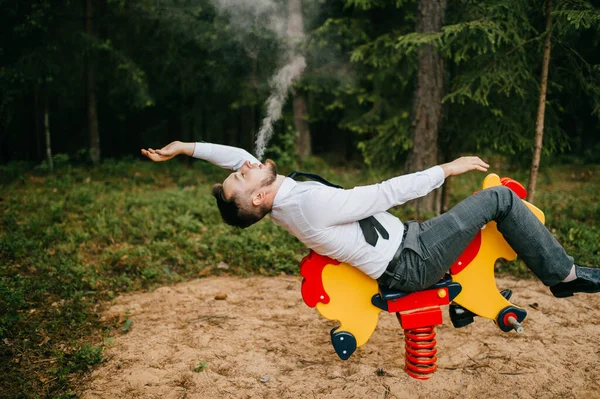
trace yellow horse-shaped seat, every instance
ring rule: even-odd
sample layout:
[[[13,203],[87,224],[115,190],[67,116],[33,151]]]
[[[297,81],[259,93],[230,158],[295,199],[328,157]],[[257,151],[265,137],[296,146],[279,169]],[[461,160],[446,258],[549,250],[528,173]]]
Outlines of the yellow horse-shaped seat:
[[[383,310],[396,313],[402,325],[405,329],[442,324],[439,306],[452,302],[477,315],[493,320],[505,332],[517,327],[527,315],[525,310],[510,303],[507,298],[498,291],[494,275],[494,265],[498,257],[514,261],[516,254],[498,231],[495,222],[489,222],[481,231],[452,267],[446,280],[428,289],[411,294],[381,295],[377,282],[356,268],[312,252],[302,260],[300,273],[304,278],[302,284],[302,296],[308,306],[315,307],[325,318],[338,321],[340,325],[331,331],[332,343],[337,354],[345,360],[359,347],[367,342],[376,328],[379,313]],[[515,191],[521,199],[525,198],[525,189],[516,181],[491,174],[483,180],[482,189],[504,185]],[[533,205],[524,201],[539,220],[544,222],[544,213]]]

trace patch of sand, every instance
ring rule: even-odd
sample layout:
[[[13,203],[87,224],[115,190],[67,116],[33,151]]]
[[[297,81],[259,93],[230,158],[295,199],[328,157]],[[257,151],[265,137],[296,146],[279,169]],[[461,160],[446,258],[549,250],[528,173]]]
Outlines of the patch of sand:
[[[403,370],[404,361],[403,334],[394,314],[381,313],[379,325],[370,340],[346,361],[339,360],[330,343],[329,331],[335,324],[304,304],[300,292],[301,279],[296,277],[254,278],[212,277],[161,288],[151,292],[119,297],[106,309],[105,318],[122,317],[127,312],[134,325],[128,333],[116,337],[105,354],[105,360],[91,375],[79,394],[86,399],[115,398],[396,398],[600,398],[600,295],[579,295],[565,299],[555,299],[540,282],[498,278],[498,287],[513,289],[512,302],[528,310],[522,334],[501,332],[492,321],[479,318],[470,326],[460,329],[452,328],[446,307],[444,324],[437,327],[438,370],[429,381],[411,379]],[[227,293],[227,300],[215,300],[219,292]],[[202,361],[206,368],[195,372]]]

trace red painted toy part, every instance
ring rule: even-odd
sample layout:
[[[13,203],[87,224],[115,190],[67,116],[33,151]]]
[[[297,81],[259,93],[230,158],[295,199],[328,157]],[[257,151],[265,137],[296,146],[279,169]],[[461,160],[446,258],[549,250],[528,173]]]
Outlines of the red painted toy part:
[[[330,298],[325,291],[322,280],[322,272],[325,266],[329,264],[336,265],[340,263],[328,257],[322,256],[311,250],[309,254],[301,260],[300,269],[300,274],[304,277],[301,288],[301,293],[304,301],[309,307],[313,308],[320,302],[325,304],[329,303]]]
[[[430,289],[422,291],[418,291],[397,299],[387,301],[388,308],[388,312],[400,312],[419,309],[432,306],[440,306],[449,304],[448,288],[439,288],[437,289]]]
[[[516,320],[518,320],[518,318],[516,314],[511,312],[504,315],[503,320],[504,325],[509,326],[510,326],[509,319],[511,317],[512,317]]]
[[[504,177],[500,179],[501,184],[507,187],[517,194],[518,198],[525,199],[527,195],[527,191],[524,186],[517,181],[507,177]]]
[[[408,375],[416,379],[425,380],[429,379],[436,370],[437,354],[434,325],[404,330],[405,338],[405,370]]]
[[[453,275],[460,273],[463,269],[469,265],[472,260],[476,257],[481,247],[482,235],[480,230],[475,237],[455,262],[450,269],[450,273]]]
[[[408,330],[418,328],[439,325],[443,324],[443,319],[442,312],[440,307],[433,307],[433,308],[412,312],[405,312],[396,314],[401,326],[404,330]]]

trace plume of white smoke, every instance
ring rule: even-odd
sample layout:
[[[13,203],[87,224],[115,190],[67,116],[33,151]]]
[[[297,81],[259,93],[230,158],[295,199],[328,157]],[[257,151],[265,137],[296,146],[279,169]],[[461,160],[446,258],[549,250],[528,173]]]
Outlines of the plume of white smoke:
[[[232,33],[242,38],[256,28],[265,28],[275,33],[278,38],[286,42],[281,56],[283,65],[270,80],[271,93],[266,103],[267,107],[265,116],[260,127],[255,145],[255,156],[262,161],[266,146],[273,134],[273,123],[281,117],[282,108],[287,98],[289,90],[294,81],[300,77],[306,66],[305,58],[299,53],[298,45],[299,39],[296,34],[301,28],[297,25],[302,23],[302,18],[298,19],[295,15],[302,15],[295,13],[288,23],[287,10],[282,6],[285,2],[274,0],[212,0],[216,8],[220,12],[228,15],[231,23]],[[298,2],[298,7],[302,3]]]
[[[290,87],[295,80],[299,78],[306,66],[305,58],[299,54],[291,57],[288,63],[278,71],[272,79],[270,83],[273,91],[267,100],[267,114],[263,121],[258,133],[256,142],[255,153],[257,159],[261,160],[264,155],[265,148],[273,134],[273,123],[281,117],[282,109],[288,94]]]

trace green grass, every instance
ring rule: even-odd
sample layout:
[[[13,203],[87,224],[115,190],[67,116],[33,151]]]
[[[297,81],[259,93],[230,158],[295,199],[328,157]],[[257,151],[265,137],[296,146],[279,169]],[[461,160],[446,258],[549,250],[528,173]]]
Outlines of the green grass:
[[[299,261],[308,252],[296,239],[266,219],[248,230],[238,230],[221,223],[209,186],[225,178],[227,172],[199,161],[188,165],[173,161],[163,164],[126,160],[105,162],[101,167],[89,169],[63,164],[52,174],[39,170],[26,170],[23,165],[0,166],[0,397],[71,397],[78,377],[101,361],[103,348],[112,341],[111,336],[128,333],[124,321],[100,322],[97,305],[124,292],[152,289],[159,286],[224,272],[215,266],[221,261],[229,265],[227,273],[239,275],[260,275],[297,274]],[[570,253],[582,264],[600,264],[600,193],[600,167],[562,167],[546,170],[540,177],[535,203],[546,212],[548,226]],[[393,174],[354,169],[332,168],[316,157],[302,165],[303,170],[317,170],[328,178],[347,187],[374,182]],[[473,173],[453,179],[453,204],[479,188],[483,175]],[[393,211],[403,218],[413,218],[414,210],[408,204]],[[515,274],[527,274],[523,265],[513,261],[504,269]],[[493,171],[527,181],[525,173],[499,169]]]
[[[200,361],[197,366],[193,368],[193,371],[197,373],[200,372],[204,371],[208,369],[208,366],[206,362]]]

